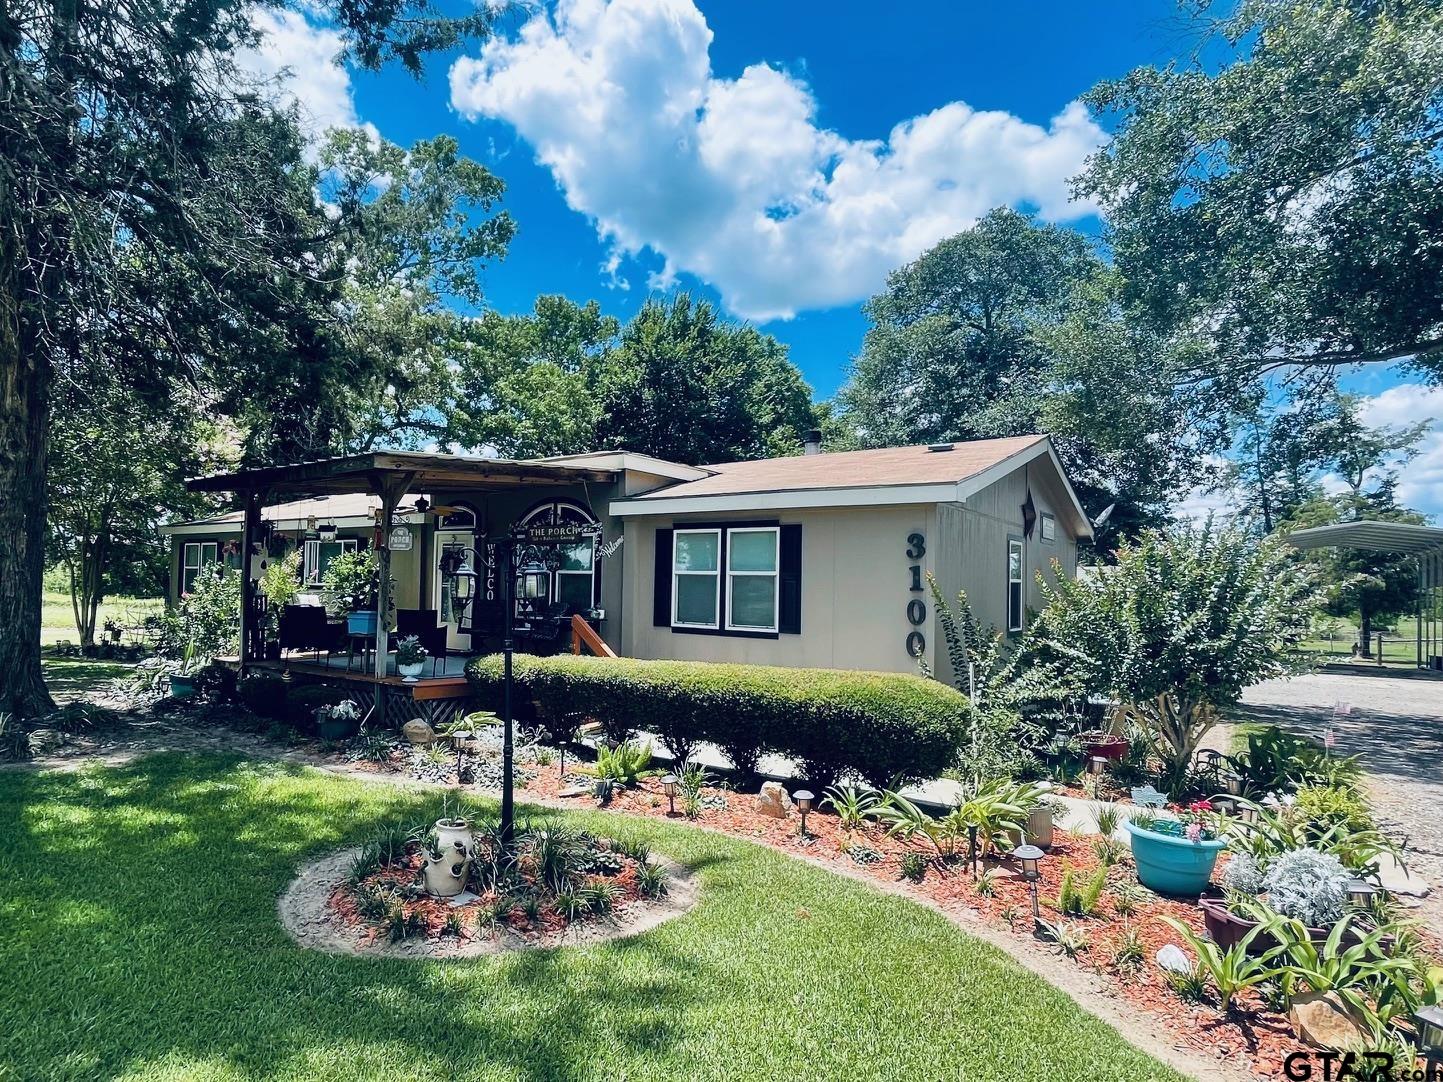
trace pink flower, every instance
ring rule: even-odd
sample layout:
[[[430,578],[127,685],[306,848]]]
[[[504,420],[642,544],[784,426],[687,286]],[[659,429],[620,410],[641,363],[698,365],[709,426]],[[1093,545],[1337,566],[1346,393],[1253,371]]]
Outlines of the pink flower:
[[[1187,827],[1185,833],[1188,840],[1192,842],[1197,842],[1201,840],[1203,828],[1200,823],[1190,823]]]

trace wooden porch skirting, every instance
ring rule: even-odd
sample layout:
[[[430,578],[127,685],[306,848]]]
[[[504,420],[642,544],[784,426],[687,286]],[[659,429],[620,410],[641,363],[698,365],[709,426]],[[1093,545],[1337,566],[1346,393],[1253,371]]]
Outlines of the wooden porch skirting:
[[[375,674],[296,660],[247,662],[247,670],[280,673],[288,671],[296,684],[326,684],[345,688],[365,711],[373,705],[376,685],[381,685],[385,724],[394,729],[415,718],[422,718],[434,726],[444,725],[473,709],[471,689],[465,676],[458,674],[431,677],[421,676],[413,685],[394,675],[378,678]],[[235,658],[217,658],[215,662],[238,672],[239,660]]]

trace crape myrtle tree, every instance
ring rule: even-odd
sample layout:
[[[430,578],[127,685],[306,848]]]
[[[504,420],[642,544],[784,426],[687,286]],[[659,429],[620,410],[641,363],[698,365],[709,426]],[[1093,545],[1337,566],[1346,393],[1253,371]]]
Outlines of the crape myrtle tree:
[[[1022,647],[1028,666],[1041,669],[1072,694],[1098,694],[1121,703],[1123,715],[1143,725],[1170,785],[1183,782],[1200,741],[1250,685],[1293,671],[1296,646],[1305,638],[1322,598],[1313,569],[1279,537],[1260,538],[1239,527],[1218,528],[1211,522],[1197,528],[1175,526],[1166,533],[1150,530],[1118,549],[1115,564],[1084,577],[1042,583],[1045,606],[1030,628]]]
[[[1203,37],[1194,61],[1161,69],[1144,67],[1094,88],[1086,100],[1114,129],[1113,139],[1089,161],[1077,190],[1103,207],[1109,243],[1139,313],[1162,327],[1187,329],[1213,343],[1187,377],[1246,393],[1261,372],[1333,369],[1338,364],[1407,361],[1431,379],[1443,377],[1443,7],[1434,0],[1242,0],[1219,19],[1208,3],[1193,6]]]
[[[113,0],[5,0],[0,8],[0,493],[0,710],[30,717],[52,708],[39,665],[40,599],[46,540],[47,478],[58,379],[82,365],[90,337],[104,334],[115,349],[106,359],[115,377],[139,385],[183,378],[202,388],[250,386],[262,391],[326,354],[315,319],[320,273],[310,253],[327,219],[317,208],[291,119],[278,114],[232,66],[235,49],[256,43],[250,5],[239,0],[177,0],[152,6]],[[487,32],[495,9],[489,5],[450,19],[420,0],[384,4],[324,3],[353,60],[373,68],[393,59],[419,73],[424,54]]]

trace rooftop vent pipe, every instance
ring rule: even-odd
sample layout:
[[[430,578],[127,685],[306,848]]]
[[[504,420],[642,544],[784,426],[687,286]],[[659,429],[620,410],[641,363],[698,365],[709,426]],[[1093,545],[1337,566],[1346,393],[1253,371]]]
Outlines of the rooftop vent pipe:
[[[816,455],[821,453],[821,443],[822,435],[820,429],[813,429],[806,432],[803,443],[803,451],[804,455]]]
[[[954,444],[949,441],[944,443],[934,443],[928,445],[928,451],[934,453],[951,452],[954,448]]]

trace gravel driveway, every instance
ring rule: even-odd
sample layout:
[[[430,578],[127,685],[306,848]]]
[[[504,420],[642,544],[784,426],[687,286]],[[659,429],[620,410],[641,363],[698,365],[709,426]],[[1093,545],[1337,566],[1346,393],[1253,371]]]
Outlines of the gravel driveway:
[[[1435,928],[1443,932],[1443,681],[1425,677],[1319,672],[1284,680],[1271,681],[1249,689],[1238,712],[1238,720],[1265,722],[1321,738],[1329,725],[1333,728],[1338,754],[1359,756],[1368,773],[1371,798],[1380,816],[1397,824],[1411,836],[1406,858],[1410,869],[1434,887],[1417,914]],[[1334,717],[1335,706],[1341,703],[1352,707],[1352,715]]]

